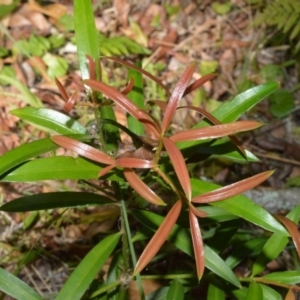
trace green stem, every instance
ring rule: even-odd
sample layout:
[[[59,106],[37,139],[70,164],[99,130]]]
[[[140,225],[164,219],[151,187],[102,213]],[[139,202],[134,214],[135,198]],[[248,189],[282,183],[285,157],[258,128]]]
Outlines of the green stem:
[[[124,223],[125,230],[124,231],[123,236],[127,238],[127,245],[129,245],[129,248],[131,255],[132,261],[134,266],[136,265],[137,261],[133,245],[132,240],[130,229],[125,201],[124,200],[122,196],[121,198],[121,211],[122,223]],[[136,275],[137,283],[141,299],[142,300],[146,299],[145,298],[145,296],[142,284],[141,276],[138,274]],[[122,252],[127,255],[128,251],[126,248],[127,252],[126,250],[127,253]]]

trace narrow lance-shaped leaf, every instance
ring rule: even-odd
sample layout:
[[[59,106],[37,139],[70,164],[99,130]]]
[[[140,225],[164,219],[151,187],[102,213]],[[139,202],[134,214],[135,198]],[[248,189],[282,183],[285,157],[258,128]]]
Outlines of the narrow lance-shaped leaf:
[[[164,89],[166,91],[167,95],[170,95],[170,93],[168,89],[163,83],[150,73],[139,67],[133,64],[119,58],[114,57],[110,57],[106,56],[103,58],[109,59],[126,66],[143,74],[151,79]]]
[[[115,162],[114,158],[104,153],[99,150],[88,145],[78,141],[65,136],[54,136],[50,138],[57,144],[69,150],[73,151],[82,156],[97,162],[105,164],[114,164]]]
[[[188,172],[183,156],[180,151],[176,146],[171,140],[167,138],[163,138],[163,143],[168,154],[170,158],[177,176],[179,180],[187,198],[190,202],[191,198],[191,187],[190,180]]]
[[[183,95],[183,97],[187,95],[196,89],[202,86],[203,84],[217,76],[217,74],[211,73],[213,74],[208,74],[200,78],[187,87]]]
[[[63,99],[67,102],[69,97],[64,87],[59,80],[55,77],[54,80],[55,78],[55,82]]]
[[[130,101],[127,97],[117,90],[101,82],[93,80],[83,80],[84,83],[92,88],[101,92],[109,98],[116,102],[119,105],[127,112],[131,115],[137,119],[148,119],[148,116],[139,109],[135,104]]]
[[[181,199],[174,204],[174,205],[167,215],[162,223],[150,241],[144,250],[138,261],[134,271],[134,275],[142,271],[144,268],[151,260],[156,254],[166,240],[169,234],[173,227],[176,222],[181,210],[182,206]]]
[[[203,218],[207,216],[207,213],[204,211],[198,209],[191,204],[189,206],[190,211],[194,213],[197,217]]]
[[[298,230],[298,226],[292,221],[285,217],[280,215],[276,215],[275,217],[284,225],[289,232],[293,240],[293,242],[297,250],[298,255],[300,258],[300,234]]]
[[[133,170],[127,168],[125,169],[124,170],[124,175],[126,179],[132,188],[142,197],[149,202],[156,205],[166,205],[164,201],[151,189],[147,186]]]
[[[196,128],[179,132],[171,136],[170,139],[175,142],[180,142],[196,140],[207,139],[217,138],[227,136],[236,133],[255,129],[261,126],[262,124],[256,121],[239,121],[227,124],[217,125],[212,126],[203,128]]]
[[[139,168],[144,169],[153,168],[155,165],[156,164],[152,161],[148,161],[150,160],[136,158],[126,157],[120,157],[122,158],[117,158],[115,161],[115,165],[120,167],[129,168]]]
[[[198,112],[215,125],[222,125],[222,123],[216,118],[211,114],[205,110],[204,109],[192,106],[180,106],[182,107],[178,107],[178,109],[185,108],[191,109],[196,111]],[[244,155],[245,156],[246,156],[246,152],[244,148],[236,137],[232,135],[228,135],[231,140]]]
[[[203,274],[205,265],[204,256],[204,251],[202,238],[200,229],[197,217],[194,215],[192,211],[189,211],[189,221],[190,225],[193,244],[194,253],[195,255],[196,265],[198,280],[200,280]]]
[[[253,188],[261,183],[271,176],[274,172],[275,171],[266,171],[251,177],[229,185],[207,193],[197,196],[192,199],[192,202],[197,203],[208,203],[223,200],[234,196],[242,193],[248,190]]]
[[[162,132],[164,133],[167,129],[174,115],[177,108],[179,102],[182,97],[187,86],[193,74],[195,69],[195,64],[191,64],[185,71],[180,78],[176,85],[168,102],[168,103],[164,116],[162,126]]]

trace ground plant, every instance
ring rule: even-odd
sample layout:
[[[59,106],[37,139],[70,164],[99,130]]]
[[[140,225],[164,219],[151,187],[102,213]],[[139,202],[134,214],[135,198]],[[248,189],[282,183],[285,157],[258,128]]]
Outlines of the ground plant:
[[[24,196],[3,204],[0,210],[7,212],[19,212],[90,206],[105,207],[112,218],[117,214],[119,221],[113,228],[104,234],[76,267],[54,299],[128,299],[129,286],[133,282],[137,284],[140,299],[201,299],[239,299],[295,299],[294,293],[299,291],[300,271],[265,272],[267,264],[278,257],[290,242],[298,257],[300,253],[300,237],[297,226],[299,219],[300,206],[295,207],[288,215],[273,215],[241,194],[259,185],[271,176],[275,170],[262,172],[223,187],[196,177],[190,167],[214,155],[240,163],[250,163],[258,160],[253,154],[244,148],[235,134],[255,129],[263,125],[255,120],[239,120],[241,116],[277,89],[278,82],[270,82],[249,89],[226,102],[210,113],[201,108],[190,105],[180,105],[181,99],[213,79],[217,74],[209,74],[193,81],[192,77],[195,70],[195,63],[191,62],[182,73],[172,91],[157,78],[140,67],[138,62],[130,62],[125,59],[100,56],[98,35],[94,23],[91,2],[83,0],[75,0],[74,5],[75,34],[82,81],[77,83],[85,88],[86,93],[84,97],[78,93],[68,95],[62,82],[55,78],[57,88],[65,102],[65,114],[42,106],[39,100],[35,105],[12,110],[12,114],[45,130],[50,136],[16,147],[0,157],[0,179],[4,182],[20,182],[50,180],[83,180],[93,187],[95,192],[73,191],[53,192]],[[0,291],[16,299],[28,300],[45,298],[17,277],[0,267]],[[103,61],[109,61],[129,69],[126,87],[119,87],[103,82]],[[191,128],[174,129],[172,123],[175,113],[181,110],[196,111],[203,118]],[[89,107],[94,113],[94,120],[84,125],[67,114],[81,105]],[[147,99],[144,92],[145,78],[154,82],[164,92],[164,99]],[[145,294],[143,282],[147,279],[160,281],[160,287],[149,294]],[[241,276],[236,272],[236,267],[247,260],[248,271]],[[108,260],[109,268],[104,277],[99,271]],[[117,109],[125,116],[125,124],[116,118]],[[66,155],[57,155],[60,148],[66,149]],[[250,230],[243,224],[250,224],[256,229]]]

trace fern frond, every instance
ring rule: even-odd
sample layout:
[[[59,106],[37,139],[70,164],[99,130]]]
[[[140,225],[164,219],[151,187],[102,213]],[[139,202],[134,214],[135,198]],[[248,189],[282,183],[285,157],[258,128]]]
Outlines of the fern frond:
[[[132,40],[124,36],[107,37],[103,34],[99,34],[99,48],[101,55],[109,56],[113,55],[115,56],[119,56],[133,54],[150,54],[150,51],[146,48],[138,44]]]
[[[295,47],[295,51],[298,51],[300,49],[300,45],[298,41],[300,38],[300,0],[273,0],[265,5],[263,10],[254,20],[253,25],[258,26],[264,24],[270,26],[274,26],[285,35],[289,38],[290,41],[298,42]]]

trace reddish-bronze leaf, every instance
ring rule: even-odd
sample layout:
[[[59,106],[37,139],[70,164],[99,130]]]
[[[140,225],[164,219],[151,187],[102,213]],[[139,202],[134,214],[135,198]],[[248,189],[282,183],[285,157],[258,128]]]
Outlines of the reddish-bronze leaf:
[[[286,228],[290,234],[293,240],[293,242],[297,250],[297,252],[300,259],[300,233],[298,230],[298,226],[292,221],[284,216],[279,215],[275,215],[275,216]]]
[[[96,70],[95,63],[91,56],[87,54],[86,53],[86,57],[88,61],[88,66],[90,79],[95,80],[96,80]]]
[[[59,80],[55,77],[55,82],[63,99],[67,102],[68,101],[69,97],[65,89]]]
[[[264,181],[271,176],[274,172],[275,171],[266,171],[251,177],[229,185],[207,193],[192,198],[192,202],[197,203],[208,203],[222,200],[235,196],[255,187]]]
[[[173,142],[194,141],[192,140],[210,139],[217,138],[227,136],[236,133],[250,130],[255,129],[261,126],[262,124],[256,121],[250,121],[239,121],[231,123],[201,128],[196,128],[179,132],[171,136],[170,138]]]
[[[174,205],[167,215],[162,223],[144,250],[138,261],[134,271],[134,275],[142,271],[144,268],[151,260],[156,254],[166,240],[173,227],[177,220],[181,210],[182,206],[181,199],[174,204]]]
[[[168,138],[163,137],[163,143],[172,163],[174,169],[181,185],[184,191],[186,196],[189,201],[191,200],[191,185],[189,176],[188,172],[183,155],[173,142]]]
[[[76,103],[76,101],[78,96],[78,92],[76,90],[68,100],[66,104],[64,106],[64,110],[68,112],[70,112],[72,108],[73,108]]]
[[[295,295],[292,289],[293,288],[290,288],[287,293],[284,300],[296,300]]]
[[[91,88],[99,91],[109,98],[114,101],[119,105],[127,112],[135,118],[138,119],[148,119],[148,116],[141,110],[131,101],[124,95],[117,90],[110,86],[98,81],[92,80],[86,79],[88,80],[83,80],[83,83],[91,87]],[[145,123],[145,126],[147,126],[147,123]],[[150,119],[149,122],[151,122]]]
[[[119,167],[130,168],[134,168],[147,169],[155,167],[155,163],[152,161],[147,160],[143,159],[128,157],[120,157],[115,160],[115,165]]]
[[[202,218],[207,217],[207,213],[203,211],[199,210],[194,206],[191,204],[190,203],[189,208],[194,214],[195,215],[198,217]]]
[[[126,179],[132,188],[141,196],[146,200],[151,203],[157,205],[166,205],[166,204],[153,190],[148,187],[132,169],[126,168],[124,170],[124,175]]]
[[[208,74],[204,76],[197,80],[187,87],[183,95],[183,97],[190,93],[201,86],[208,81],[209,81],[218,75],[213,73],[212,74]]]
[[[168,102],[168,103],[164,116],[162,124],[162,133],[165,133],[171,121],[178,106],[179,101],[180,101],[189,82],[194,72],[195,68],[195,64],[191,64],[185,71],[180,78],[176,85]]]
[[[165,101],[157,100],[150,100],[146,102],[150,104],[150,105],[154,105],[154,104],[158,106],[162,111],[162,112],[166,112],[165,111],[167,107],[167,103]]]
[[[222,123],[216,118],[214,116],[203,109],[197,107],[191,106],[180,106],[182,107],[178,107],[178,109],[185,108],[191,109],[196,111],[198,112],[211,122],[216,125],[221,125]],[[235,136],[231,135],[229,135],[229,137],[232,141],[242,153],[246,156],[246,153],[244,148],[241,144],[239,140]]]
[[[114,57],[110,57],[106,56],[103,58],[109,59],[126,66],[139,72],[143,74],[151,79],[155,82],[165,90],[167,95],[169,96],[170,94],[169,90],[162,82],[162,81],[157,78],[150,73],[141,68],[140,68],[133,64],[119,58]]]
[[[198,280],[200,280],[203,274],[205,266],[204,255],[204,251],[202,238],[200,229],[197,217],[194,215],[192,211],[189,211],[189,219],[191,231],[192,240],[195,257]]]
[[[99,150],[88,145],[68,137],[64,136],[54,136],[50,138],[52,141],[62,147],[75,152],[80,155],[87,158],[97,162],[110,165],[115,163],[115,159],[114,158]]]
[[[111,165],[107,166],[105,168],[101,169],[99,173],[98,172],[98,177],[101,177],[105,175],[112,169],[116,166],[114,165]]]
[[[127,95],[132,89],[134,86],[134,79],[135,78],[131,77],[129,82],[126,88],[122,91],[120,92],[124,95]]]

